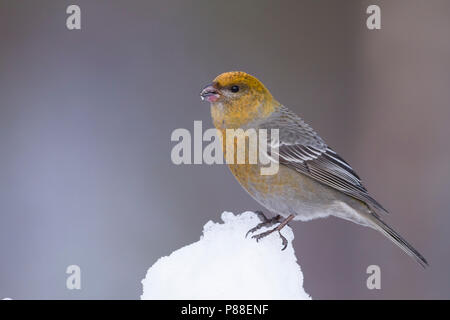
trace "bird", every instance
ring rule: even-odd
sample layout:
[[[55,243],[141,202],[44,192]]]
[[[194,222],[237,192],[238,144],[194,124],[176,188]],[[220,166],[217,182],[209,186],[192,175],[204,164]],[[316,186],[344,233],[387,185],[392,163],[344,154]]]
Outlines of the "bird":
[[[233,71],[220,74],[213,81],[202,89],[200,95],[202,100],[209,102],[213,124],[220,134],[224,157],[227,151],[226,143],[236,144],[236,140],[226,142],[226,133],[228,129],[241,130],[255,129],[278,130],[278,141],[268,141],[277,145],[276,151],[267,155],[273,160],[277,155],[279,167],[275,174],[261,175],[261,163],[248,163],[248,157],[244,163],[227,162],[228,167],[243,188],[260,204],[276,216],[268,219],[261,210],[256,212],[262,222],[247,232],[258,241],[274,232],[279,232],[283,245],[283,251],[288,243],[279,231],[291,221],[304,221],[331,216],[341,218],[377,230],[394,243],[423,267],[429,266],[427,260],[410,244],[381,218],[389,212],[369,194],[358,175],[351,166],[314,131],[304,120],[274,98],[268,89],[255,77],[242,71]],[[259,228],[276,226],[259,234],[254,234]]]

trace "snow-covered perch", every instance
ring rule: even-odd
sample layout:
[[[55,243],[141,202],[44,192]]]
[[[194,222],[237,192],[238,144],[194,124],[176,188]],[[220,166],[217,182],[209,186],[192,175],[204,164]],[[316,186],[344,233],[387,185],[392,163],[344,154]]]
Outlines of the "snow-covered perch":
[[[254,212],[245,212],[236,216],[229,212],[224,212],[221,217],[224,223],[215,223],[210,221],[204,226],[203,235],[200,240],[177,250],[168,256],[160,258],[148,271],[146,277],[142,282],[143,286],[143,293],[140,299],[312,299],[303,289],[303,276],[291,243],[294,237],[291,228],[286,227],[281,231],[288,241],[287,249],[281,252],[282,244],[278,233],[273,233],[257,243],[251,236],[244,238],[247,231],[261,222]],[[262,228],[256,232],[257,234],[268,229]]]

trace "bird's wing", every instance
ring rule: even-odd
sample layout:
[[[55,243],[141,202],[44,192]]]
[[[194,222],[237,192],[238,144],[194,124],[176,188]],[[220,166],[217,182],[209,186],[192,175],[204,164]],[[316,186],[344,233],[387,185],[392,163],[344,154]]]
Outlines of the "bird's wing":
[[[368,194],[367,190],[363,185],[359,177],[348,163],[329,147],[325,143],[319,135],[299,117],[290,111],[285,107],[281,106],[269,119],[260,124],[260,128],[275,129],[279,129],[279,139],[275,142],[272,137],[269,144],[277,146],[278,150],[271,149],[272,155],[274,152],[278,153],[279,163],[295,170],[312,178],[321,183],[344,193],[363,202],[376,211],[387,212],[379,203]]]

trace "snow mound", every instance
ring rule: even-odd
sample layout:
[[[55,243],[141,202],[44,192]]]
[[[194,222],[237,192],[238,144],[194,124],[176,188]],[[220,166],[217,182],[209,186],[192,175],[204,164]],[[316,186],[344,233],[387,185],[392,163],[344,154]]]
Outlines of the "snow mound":
[[[303,289],[303,276],[291,243],[294,238],[292,230],[288,225],[281,231],[288,241],[288,247],[282,252],[282,243],[279,235],[275,232],[258,242],[250,236],[245,238],[247,231],[257,225],[260,221],[254,212],[245,212],[239,215],[235,215],[229,212],[225,212],[220,216],[224,223],[215,223],[210,221],[204,225],[202,238],[196,242],[181,248],[166,256],[159,259],[148,271],[146,277],[142,282],[143,286],[143,293],[140,299],[312,299]],[[268,229],[260,228],[255,235]]]

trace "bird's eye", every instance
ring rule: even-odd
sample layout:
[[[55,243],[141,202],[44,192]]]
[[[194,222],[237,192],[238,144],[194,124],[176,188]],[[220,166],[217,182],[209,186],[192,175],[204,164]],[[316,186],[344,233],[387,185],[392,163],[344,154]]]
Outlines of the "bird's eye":
[[[233,86],[230,88],[231,92],[235,93],[239,91],[239,86],[233,85],[235,86]]]

